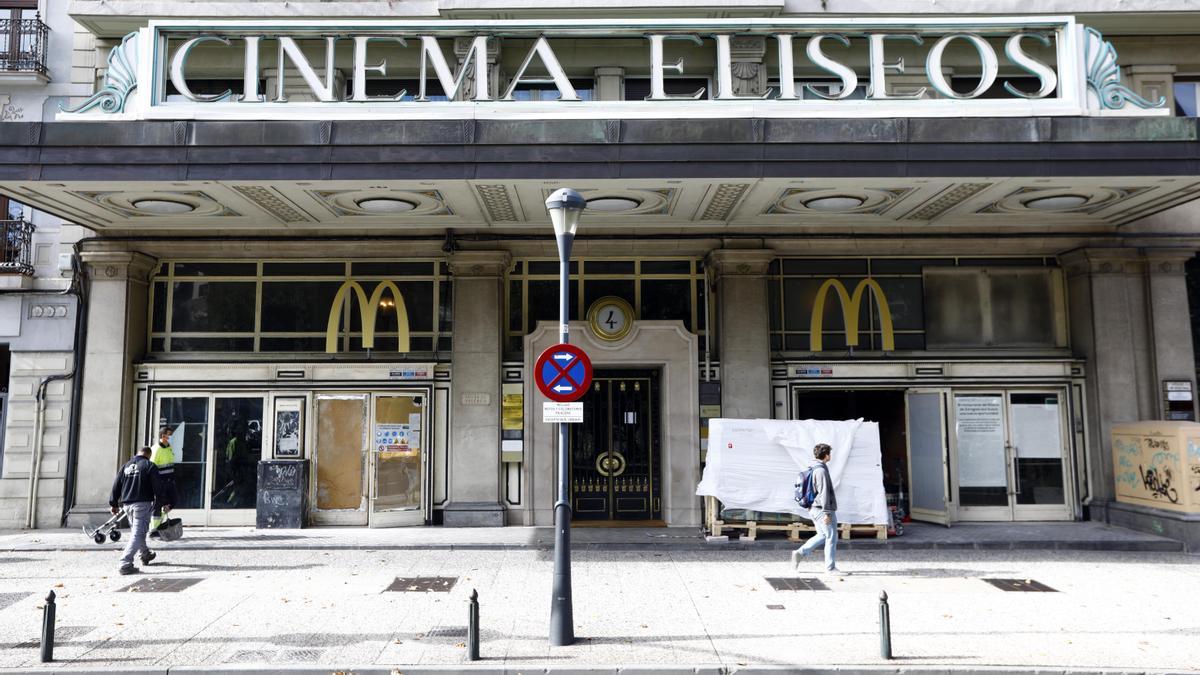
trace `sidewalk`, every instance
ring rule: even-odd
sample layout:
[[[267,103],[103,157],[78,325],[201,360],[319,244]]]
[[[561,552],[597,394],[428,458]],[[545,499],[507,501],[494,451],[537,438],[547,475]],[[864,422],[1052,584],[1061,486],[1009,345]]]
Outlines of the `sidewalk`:
[[[158,546],[159,558],[142,575],[117,576],[118,545],[87,544],[60,551],[24,549],[0,553],[0,674],[15,669],[144,673],[399,673],[450,672],[464,665],[468,596],[477,589],[481,608],[481,669],[508,673],[627,672],[762,672],[799,663],[816,672],[929,674],[988,672],[1066,675],[1110,668],[1142,673],[1152,671],[1199,672],[1200,647],[1200,559],[1183,553],[852,549],[838,552],[849,578],[822,578],[818,561],[805,561],[798,577],[781,550],[583,548],[572,553],[576,645],[550,648],[547,642],[553,555],[543,548],[458,549],[366,546],[390,540],[356,531],[357,548],[330,549],[349,535],[316,530],[254,550],[252,533],[233,530],[222,536],[209,529],[216,543],[240,542],[240,547],[198,549],[199,541]],[[41,603],[51,588],[58,596],[56,664],[38,664]],[[879,657],[878,596],[882,589],[890,595],[894,662]],[[1054,592],[1006,592],[986,579],[1036,581]]]
[[[262,530],[227,527],[187,527],[183,539],[172,544],[173,548],[187,550],[279,550],[302,549],[333,550],[491,550],[552,548],[554,536],[553,527],[464,528],[426,527],[377,529],[361,528],[314,528],[299,530]],[[883,540],[858,538],[838,543],[845,550],[1035,550],[1181,552],[1182,544],[1170,539],[1094,522],[1050,522],[1046,523],[959,523],[950,528],[922,523],[906,523],[904,535]],[[709,543],[697,528],[613,528],[575,527],[571,530],[573,550],[646,550],[705,551],[728,550],[789,550],[797,546],[777,534],[762,534],[754,543],[734,538],[727,543]],[[94,550],[97,546],[79,530],[38,530],[21,532],[0,532],[0,552]]]

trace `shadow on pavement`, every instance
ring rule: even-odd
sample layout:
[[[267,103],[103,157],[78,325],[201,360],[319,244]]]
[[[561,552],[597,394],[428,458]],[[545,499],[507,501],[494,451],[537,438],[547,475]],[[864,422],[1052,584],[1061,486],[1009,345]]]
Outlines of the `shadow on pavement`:
[[[990,570],[984,573],[979,570],[964,568],[905,568],[903,569],[879,570],[865,570],[855,569],[848,578],[861,577],[915,577],[938,578],[968,578],[977,579],[986,576],[991,576],[1007,574],[1022,574],[1007,570]],[[820,576],[819,569],[814,569],[811,574]],[[797,573],[802,576],[807,573],[802,569]]]
[[[152,564],[142,568],[142,575],[157,573],[161,568],[181,568],[177,570],[162,570],[166,572],[175,571],[241,572],[306,570],[320,568],[325,566],[318,564],[284,565],[244,565],[240,564],[226,565],[198,563],[182,563],[163,561],[156,561]],[[162,549],[156,552],[163,553]]]

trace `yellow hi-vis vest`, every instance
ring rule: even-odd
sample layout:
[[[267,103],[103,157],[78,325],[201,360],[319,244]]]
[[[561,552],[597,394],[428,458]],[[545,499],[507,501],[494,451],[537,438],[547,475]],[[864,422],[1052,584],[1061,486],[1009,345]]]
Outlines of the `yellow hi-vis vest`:
[[[159,444],[154,444],[150,461],[158,467],[160,476],[169,477],[173,477],[174,465],[174,455],[173,450],[169,445],[165,447]]]

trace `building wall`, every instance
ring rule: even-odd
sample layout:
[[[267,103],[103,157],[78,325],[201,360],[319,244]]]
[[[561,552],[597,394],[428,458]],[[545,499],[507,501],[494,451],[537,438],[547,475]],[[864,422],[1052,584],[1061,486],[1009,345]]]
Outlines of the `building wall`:
[[[1026,244],[1007,244],[1016,253],[1025,245],[1040,255],[1061,255],[1069,270],[1070,355],[1088,361],[1090,499],[1102,502],[1111,495],[1111,462],[1106,433],[1112,424],[1161,415],[1161,379],[1195,376],[1182,357],[1192,332],[1181,325],[1180,273],[1156,257],[1150,263],[1140,241],[1118,251],[1089,249],[1081,253],[1057,249],[1053,242],[1031,237]],[[70,266],[63,257],[87,231],[45,214],[32,213],[36,275],[13,284],[45,294],[0,296],[0,315],[21,317],[17,328],[1,336],[13,353],[0,499],[0,526],[21,526],[33,450],[34,394],[42,377],[71,370],[72,327],[76,309],[70,296],[55,295],[69,286]],[[125,261],[112,276],[99,278],[96,312],[120,310],[123,317],[96,316],[87,351],[81,468],[88,481],[74,495],[96,513],[103,509],[108,477],[132,444],[131,365],[146,355],[137,326],[145,317],[144,265],[131,274]],[[212,3],[144,0],[48,2],[42,15],[50,26],[50,84],[17,90],[0,85],[0,105],[10,119],[51,121],[60,101],[80,102],[103,76],[108,50],[126,33],[152,17],[189,16]],[[1128,83],[1145,96],[1172,98],[1174,81],[1200,74],[1200,59],[1194,47],[1200,19],[1171,13],[1195,10],[1187,0],[1120,2],[1057,2],[1056,13],[1087,13],[1086,22],[1114,35]],[[723,363],[733,385],[725,388],[727,414],[771,417],[769,350],[759,270],[752,265],[740,273],[716,278],[719,297],[712,326],[722,340],[715,354],[736,361],[736,375]],[[234,11],[245,17],[486,17],[516,10],[521,3],[327,2],[238,2]],[[38,524],[55,524],[62,501],[70,411],[70,382],[54,382],[48,389]],[[472,422],[455,432],[461,443],[499,444],[497,434],[486,432],[486,421],[499,419],[499,350],[494,360],[465,380],[471,392],[454,392],[452,417]],[[697,9],[687,2],[630,0],[618,6],[592,2],[590,15],[762,15],[762,5]],[[1163,234],[1196,235],[1199,209],[1189,204],[1122,227],[1113,235]],[[641,57],[605,53],[598,47],[583,47],[565,64],[573,75],[592,76],[597,68],[623,68],[626,77],[645,76]],[[926,2],[881,3],[859,0],[831,0],[823,6],[829,14],[889,15],[946,13]],[[188,67],[198,77],[237,77],[241,64],[201,47]],[[466,501],[489,500],[496,487],[489,476],[478,482],[458,477]],[[701,76],[712,68],[712,48],[674,47]],[[1029,3],[994,0],[974,9],[987,14],[1023,14]],[[502,76],[516,70],[524,51],[500,47],[494,63]],[[814,12],[813,3],[785,0],[770,5],[772,13],[801,15]],[[936,246],[916,237],[894,242],[895,248],[914,255],[933,254]],[[968,77],[976,68],[971,53],[954,51],[945,64]],[[722,244],[690,242],[683,235],[670,245],[704,255]],[[599,96],[619,97],[619,75],[607,70]],[[461,393],[489,393],[491,404],[463,408]],[[922,68],[919,52],[897,47],[894,56],[905,56],[911,73]],[[869,255],[886,251],[851,241],[842,253]],[[63,304],[63,316],[34,316],[34,307]],[[230,247],[192,248],[200,257],[226,255]],[[472,464],[451,450],[449,464],[461,471]],[[680,519],[691,523],[695,516],[681,501]],[[772,58],[766,53],[745,57],[757,65]],[[263,54],[264,74],[275,55]],[[758,92],[765,83],[756,80],[747,90]],[[115,400],[106,398],[113,387],[121,393]],[[1180,248],[1174,252],[1184,258],[1192,251]],[[962,227],[956,235],[978,234]],[[111,264],[93,267],[102,274]],[[346,73],[345,54],[338,65]]]
[[[69,293],[72,276],[70,257],[73,243],[88,235],[87,230],[55,216],[26,206],[24,217],[36,227],[30,244],[34,275],[0,274],[0,315],[11,320],[0,323],[0,342],[6,343],[12,355],[8,397],[9,413],[3,429],[3,471],[0,475],[0,528],[24,527],[28,520],[29,475],[35,452],[36,395],[43,378],[72,372],[74,328],[77,311],[77,297]],[[45,57],[49,78],[47,83],[15,84],[0,73],[0,122],[53,121],[60,105],[91,92],[95,85],[95,71],[85,65],[94,63],[95,39],[69,16],[67,1],[40,0],[38,12],[49,28]],[[51,382],[46,388],[44,424],[41,435],[42,460],[37,489],[37,526],[58,527],[62,514],[73,383],[70,379]],[[13,200],[20,201],[20,194],[9,194]]]

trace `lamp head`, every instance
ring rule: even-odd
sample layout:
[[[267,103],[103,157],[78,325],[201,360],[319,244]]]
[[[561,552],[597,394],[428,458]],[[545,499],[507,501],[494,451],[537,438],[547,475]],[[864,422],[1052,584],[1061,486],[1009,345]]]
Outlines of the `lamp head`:
[[[587,205],[586,201],[580,193],[570,188],[563,188],[556,191],[546,200],[545,204],[551,218],[556,236],[568,234],[573,236],[576,232],[580,215]]]

